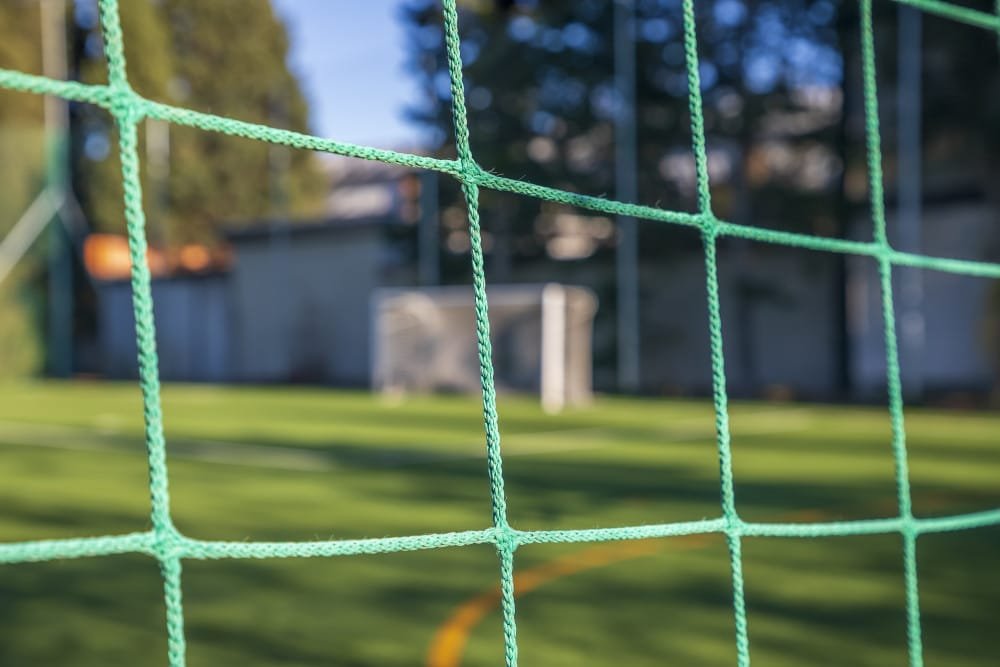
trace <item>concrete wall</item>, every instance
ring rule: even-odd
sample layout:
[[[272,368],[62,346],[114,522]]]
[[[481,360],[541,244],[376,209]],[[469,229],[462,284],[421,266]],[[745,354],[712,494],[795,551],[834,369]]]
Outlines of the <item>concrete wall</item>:
[[[731,249],[723,248],[719,254],[718,277],[727,388],[736,395],[755,395],[772,388],[784,388],[800,396],[827,396],[836,391],[836,347],[833,295],[834,264],[831,258],[798,251],[751,250],[741,258]],[[704,261],[698,257],[681,259],[659,269],[654,276],[659,287],[648,291],[642,354],[647,386],[653,390],[708,393],[711,389],[711,359]]]
[[[161,375],[164,380],[230,382],[312,382],[364,386],[370,382],[370,295],[378,285],[386,251],[379,225],[364,227],[299,231],[276,240],[265,234],[251,235],[235,242],[237,261],[228,274],[208,277],[183,277],[153,280],[153,294]],[[130,287],[126,281],[99,285],[99,371],[108,378],[136,377],[136,349]]]
[[[381,230],[375,226],[332,233],[297,233],[274,243],[266,236],[240,240],[235,244],[237,261],[231,272],[229,289],[234,337],[234,379],[238,381],[263,382],[307,381],[345,385],[368,385],[370,335],[369,296],[378,285],[383,249]]]
[[[227,309],[226,282],[223,276],[154,279],[152,289],[158,358],[161,377],[165,380],[222,382],[230,379],[230,330]],[[137,351],[130,284],[123,281],[98,284],[99,317],[98,336],[99,369],[103,375],[113,378],[137,378]]]
[[[915,384],[933,392],[960,389],[987,390],[994,382],[984,331],[984,324],[989,294],[995,281],[944,272],[897,267],[894,271],[897,331],[904,388]],[[877,263],[872,259],[852,258],[849,282],[852,351],[852,372],[857,392],[865,397],[884,393],[886,368],[881,295]],[[924,252],[942,257],[979,260],[996,259],[1000,230],[994,209],[984,205],[954,204],[927,207],[922,231]],[[909,321],[900,309],[903,304],[899,281],[905,272],[919,272],[923,285],[923,324]],[[907,327],[916,327],[915,338],[908,337]],[[887,221],[891,230],[894,222],[891,214]],[[912,348],[907,342],[915,339]]]
[[[266,233],[245,234],[234,239],[237,261],[228,276],[153,281],[161,364],[165,379],[259,382],[307,381],[364,387],[370,383],[371,345],[371,297],[375,289],[392,281],[390,267],[406,267],[399,257],[392,258],[380,224],[298,229],[278,238]],[[755,395],[776,386],[802,397],[827,398],[837,393],[839,377],[836,255],[726,240],[719,247],[719,284],[728,388],[736,395]],[[643,263],[641,273],[643,389],[654,393],[709,393],[712,387],[703,259],[697,250]],[[985,389],[993,382],[982,325],[993,281],[924,270],[924,343],[913,353],[901,335],[904,382],[916,374],[928,390]],[[849,370],[857,397],[876,398],[885,390],[885,359],[877,263],[870,258],[851,257],[848,264],[848,302]],[[518,282],[575,284],[594,290],[601,304],[594,325],[594,385],[599,391],[615,389],[614,265],[607,257],[568,262],[540,262],[517,269]],[[995,258],[1000,235],[995,212],[982,204],[929,206],[924,215],[924,247],[938,256],[973,259]],[[135,345],[127,283],[101,285],[101,346],[104,373],[115,378],[135,375]]]
[[[757,394],[771,387],[784,387],[801,396],[821,397],[831,395],[837,388],[836,326],[834,304],[835,261],[831,255],[758,245],[739,250],[723,242],[718,253],[718,272],[727,383],[733,394]],[[688,254],[671,256],[656,264],[645,262],[640,273],[642,390],[657,393],[711,393],[712,378],[704,260],[696,250]],[[614,267],[586,260],[572,263],[550,263],[534,269],[530,275],[534,281],[549,280],[584,285],[603,295],[594,332],[595,357],[594,382],[598,391],[615,389]],[[748,291],[741,287],[749,282],[756,289]]]

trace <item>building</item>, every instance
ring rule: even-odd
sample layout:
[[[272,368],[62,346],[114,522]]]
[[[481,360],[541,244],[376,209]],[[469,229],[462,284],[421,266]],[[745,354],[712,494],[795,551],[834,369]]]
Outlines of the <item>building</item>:
[[[392,284],[404,260],[390,240],[393,220],[365,218],[295,225],[259,225],[228,233],[228,263],[206,265],[199,271],[164,267],[155,272],[152,285],[161,376],[166,380],[225,382],[307,382],[365,387],[369,382],[369,299],[376,287]],[[126,253],[124,272],[96,272],[95,283],[98,298],[97,367],[101,375],[114,378],[133,377],[137,374],[133,315]]]
[[[380,288],[416,286],[417,212],[413,212],[413,173],[381,165],[362,173],[348,170],[333,180],[341,194],[329,204],[337,213],[323,221],[299,223],[262,222],[229,231],[227,252],[214,254],[195,248],[180,249],[175,257],[151,255],[162,376],[169,380],[225,382],[306,382],[342,386],[372,386],[372,297]],[[723,240],[717,253],[728,388],[733,395],[881,400],[885,391],[885,357],[878,266],[872,258],[848,257],[845,267],[838,255],[763,244],[739,245]],[[983,337],[997,281],[924,270],[920,322],[900,316],[898,326],[904,384],[914,393],[989,392],[994,385],[996,352]],[[640,266],[642,389],[646,393],[707,394],[712,390],[703,257],[694,249]],[[588,288],[600,298],[604,313],[594,328],[594,386],[599,390],[614,389],[615,335],[613,309],[614,266],[605,247],[610,220],[555,215],[551,239],[560,243],[546,261],[521,264],[513,277],[516,284],[558,283]],[[922,219],[923,247],[936,256],[986,260],[996,256],[1000,238],[996,207],[977,195],[947,196],[952,187],[926,199]],[[124,241],[120,239],[116,268],[109,275],[90,270],[97,283],[99,373],[112,378],[135,375],[135,349]],[[870,220],[856,223],[857,238],[870,238]]]

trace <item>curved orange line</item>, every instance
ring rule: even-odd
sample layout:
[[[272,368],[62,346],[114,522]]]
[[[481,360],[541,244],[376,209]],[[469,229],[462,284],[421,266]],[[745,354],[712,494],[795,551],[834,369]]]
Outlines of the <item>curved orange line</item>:
[[[661,539],[645,539],[603,543],[591,546],[515,574],[514,581],[514,596],[518,597],[531,592],[553,580],[622,561],[650,555],[668,547],[698,548],[706,545],[715,534],[700,533],[691,535]],[[462,603],[440,627],[433,638],[427,654],[427,667],[459,667],[471,631],[487,615],[500,606],[500,590],[497,586]],[[794,512],[784,517],[784,521],[801,522],[818,522],[831,519],[829,512],[819,509],[807,509]],[[896,503],[886,502],[887,509]]]
[[[701,547],[709,541],[710,535],[699,534],[660,540],[636,540],[602,544],[591,546],[517,573],[514,578],[514,597],[523,596],[556,579],[626,560],[652,555],[669,545],[677,547],[694,548]],[[426,661],[427,667],[459,667],[470,634],[483,618],[500,606],[500,590],[498,585],[460,604],[435,634],[428,651]]]

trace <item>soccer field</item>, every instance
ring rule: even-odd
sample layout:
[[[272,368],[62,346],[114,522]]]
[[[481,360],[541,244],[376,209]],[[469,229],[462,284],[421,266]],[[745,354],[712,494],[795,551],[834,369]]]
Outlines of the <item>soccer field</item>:
[[[416,398],[394,404],[367,394],[296,388],[230,388],[167,385],[163,398],[175,524],[189,537],[235,540],[303,540],[391,536],[485,528],[491,520],[479,402],[472,397]],[[188,665],[497,665],[503,662],[501,623],[496,598],[497,560],[492,546],[476,546],[384,555],[290,560],[185,561],[183,579]],[[587,545],[525,545],[516,551],[518,635],[522,665],[735,665],[730,574],[724,539],[715,535]],[[718,467],[711,405],[702,401],[602,398],[591,408],[550,417],[525,398],[501,397],[499,404],[510,521],[520,529],[594,528],[719,517]],[[146,530],[149,526],[140,396],[132,384],[41,383],[0,387],[0,541],[73,537]],[[898,534],[815,539],[744,538],[744,568],[752,660],[759,665],[903,665],[907,664],[901,542]],[[738,403],[731,407],[736,498],[741,517],[750,521],[822,521],[895,516],[896,504],[888,416],[884,409]],[[162,589],[155,559],[134,555],[0,566],[0,665],[155,665],[167,662]],[[920,536],[918,553],[925,664],[953,667],[1000,664],[995,638],[1000,610],[1000,527]],[[994,414],[913,410],[906,412],[914,510],[921,517],[1000,508],[1000,418]]]

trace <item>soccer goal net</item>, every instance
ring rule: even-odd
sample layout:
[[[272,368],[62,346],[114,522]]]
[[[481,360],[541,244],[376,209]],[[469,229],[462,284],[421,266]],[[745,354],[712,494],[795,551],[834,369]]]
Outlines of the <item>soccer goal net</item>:
[[[506,665],[516,665],[518,649],[514,597],[514,554],[520,545],[542,543],[577,543],[715,533],[726,537],[730,562],[736,650],[740,666],[751,664],[742,564],[743,539],[760,536],[792,538],[884,534],[901,535],[910,665],[923,665],[916,546],[920,535],[1000,524],[1000,509],[934,518],[915,517],[912,509],[891,274],[898,265],[1000,279],[1000,264],[942,258],[899,251],[891,246],[886,233],[871,0],[859,0],[871,220],[875,240],[862,242],[756,228],[720,220],[712,211],[700,83],[694,0],[683,0],[684,43],[699,208],[689,213],[571,193],[500,176],[482,169],[472,154],[466,113],[456,0],[443,0],[444,27],[458,159],[441,159],[359,146],[179,108],[140,97],[129,84],[117,0],[100,0],[99,5],[109,76],[107,85],[89,85],[0,69],[0,87],[102,106],[114,116],[118,127],[126,222],[132,266],[133,302],[149,468],[152,530],[132,534],[0,544],[0,563],[16,563],[136,552],[152,555],[160,563],[165,593],[169,664],[174,667],[185,664],[184,613],[182,603],[182,562],[187,559],[231,559],[347,556],[493,543],[498,553]],[[232,542],[192,539],[180,533],[172,523],[151,292],[137,144],[137,124],[147,118],[271,143],[436,171],[458,179],[467,204],[473,276],[472,291],[492,514],[490,525],[479,530],[370,539],[305,542]],[[719,516],[697,521],[579,530],[519,530],[508,521],[479,212],[479,193],[484,187],[636,219],[693,228],[701,234],[707,278],[708,336],[710,341],[721,503]],[[742,520],[735,502],[716,253],[719,238],[736,237],[755,241],[872,258],[879,265],[887,367],[888,409],[891,424],[898,506],[895,517],[826,523],[761,523]],[[898,0],[928,12],[1000,33],[1000,16],[936,0]]]
[[[597,300],[589,290],[552,283],[544,285],[493,286],[488,290],[490,327],[492,336],[494,379],[496,389],[538,393],[545,411],[557,412],[567,405],[585,405],[592,397],[592,332]],[[373,376],[376,389],[387,394],[439,391],[475,391],[481,382],[476,347],[475,296],[462,286],[415,289],[395,288],[377,290],[373,297],[374,337]]]

